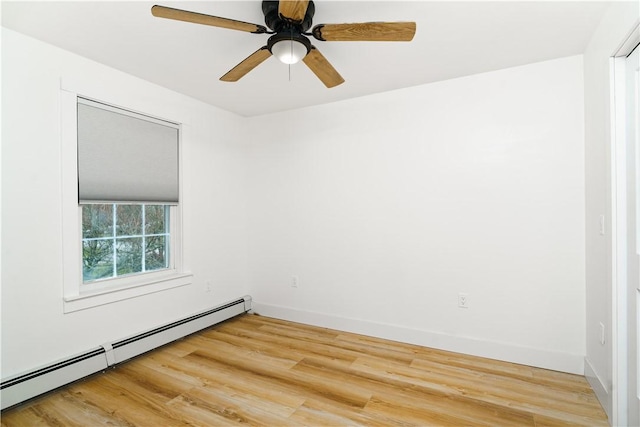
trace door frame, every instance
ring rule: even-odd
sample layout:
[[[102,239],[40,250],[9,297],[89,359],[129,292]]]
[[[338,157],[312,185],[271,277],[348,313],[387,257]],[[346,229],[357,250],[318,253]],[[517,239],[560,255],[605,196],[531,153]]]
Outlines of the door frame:
[[[628,301],[627,264],[627,241],[626,218],[627,207],[626,184],[626,102],[625,87],[626,57],[640,41],[640,24],[636,24],[625,40],[610,59],[611,93],[611,181],[612,278],[612,382],[612,425],[626,425],[628,418],[628,363],[629,365],[627,346],[628,325],[637,319],[628,319],[627,306]]]

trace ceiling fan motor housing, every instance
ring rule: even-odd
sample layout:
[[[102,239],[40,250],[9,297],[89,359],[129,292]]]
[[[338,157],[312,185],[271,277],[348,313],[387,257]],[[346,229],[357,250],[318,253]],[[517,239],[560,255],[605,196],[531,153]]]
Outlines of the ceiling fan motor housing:
[[[279,6],[279,1],[267,0],[262,1],[262,9],[265,16],[265,23],[271,30],[277,33],[279,32],[288,30],[300,33],[306,32],[312,26],[312,19],[315,13],[315,7],[313,1],[309,1],[306,13],[302,21],[298,22],[291,21],[281,17],[278,12]]]

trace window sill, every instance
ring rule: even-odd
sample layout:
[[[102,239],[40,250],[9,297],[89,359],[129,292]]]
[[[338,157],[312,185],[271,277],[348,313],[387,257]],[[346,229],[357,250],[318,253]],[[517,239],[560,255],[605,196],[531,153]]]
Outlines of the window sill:
[[[68,313],[124,300],[191,284],[193,276],[191,273],[171,273],[160,277],[156,277],[147,281],[141,281],[133,285],[125,287],[101,289],[64,297],[64,312]]]

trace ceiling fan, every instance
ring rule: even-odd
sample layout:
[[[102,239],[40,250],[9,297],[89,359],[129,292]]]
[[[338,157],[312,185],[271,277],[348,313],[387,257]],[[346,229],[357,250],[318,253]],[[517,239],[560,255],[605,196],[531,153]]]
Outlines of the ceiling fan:
[[[265,45],[250,55],[220,78],[221,81],[236,82],[268,58],[273,55],[286,64],[293,64],[302,60],[319,79],[329,88],[336,86],[344,82],[342,77],[306,36],[311,36],[320,41],[411,41],[416,31],[416,22],[378,22],[331,24],[319,24],[312,28],[311,32],[307,32],[311,27],[315,9],[314,2],[309,0],[292,0],[270,1],[264,0],[261,5],[267,27],[260,25],[193,12],[156,5],[151,8],[152,16],[259,34],[272,34]]]

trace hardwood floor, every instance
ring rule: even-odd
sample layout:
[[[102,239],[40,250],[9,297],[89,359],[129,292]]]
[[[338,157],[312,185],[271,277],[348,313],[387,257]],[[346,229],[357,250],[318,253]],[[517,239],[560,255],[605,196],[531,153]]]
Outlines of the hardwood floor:
[[[88,378],[2,413],[1,426],[224,426],[241,425],[292,426],[310,425],[315,426],[361,425],[372,426],[563,426],[568,425],[607,426],[606,416],[584,377],[431,349],[252,315],[243,315]]]

